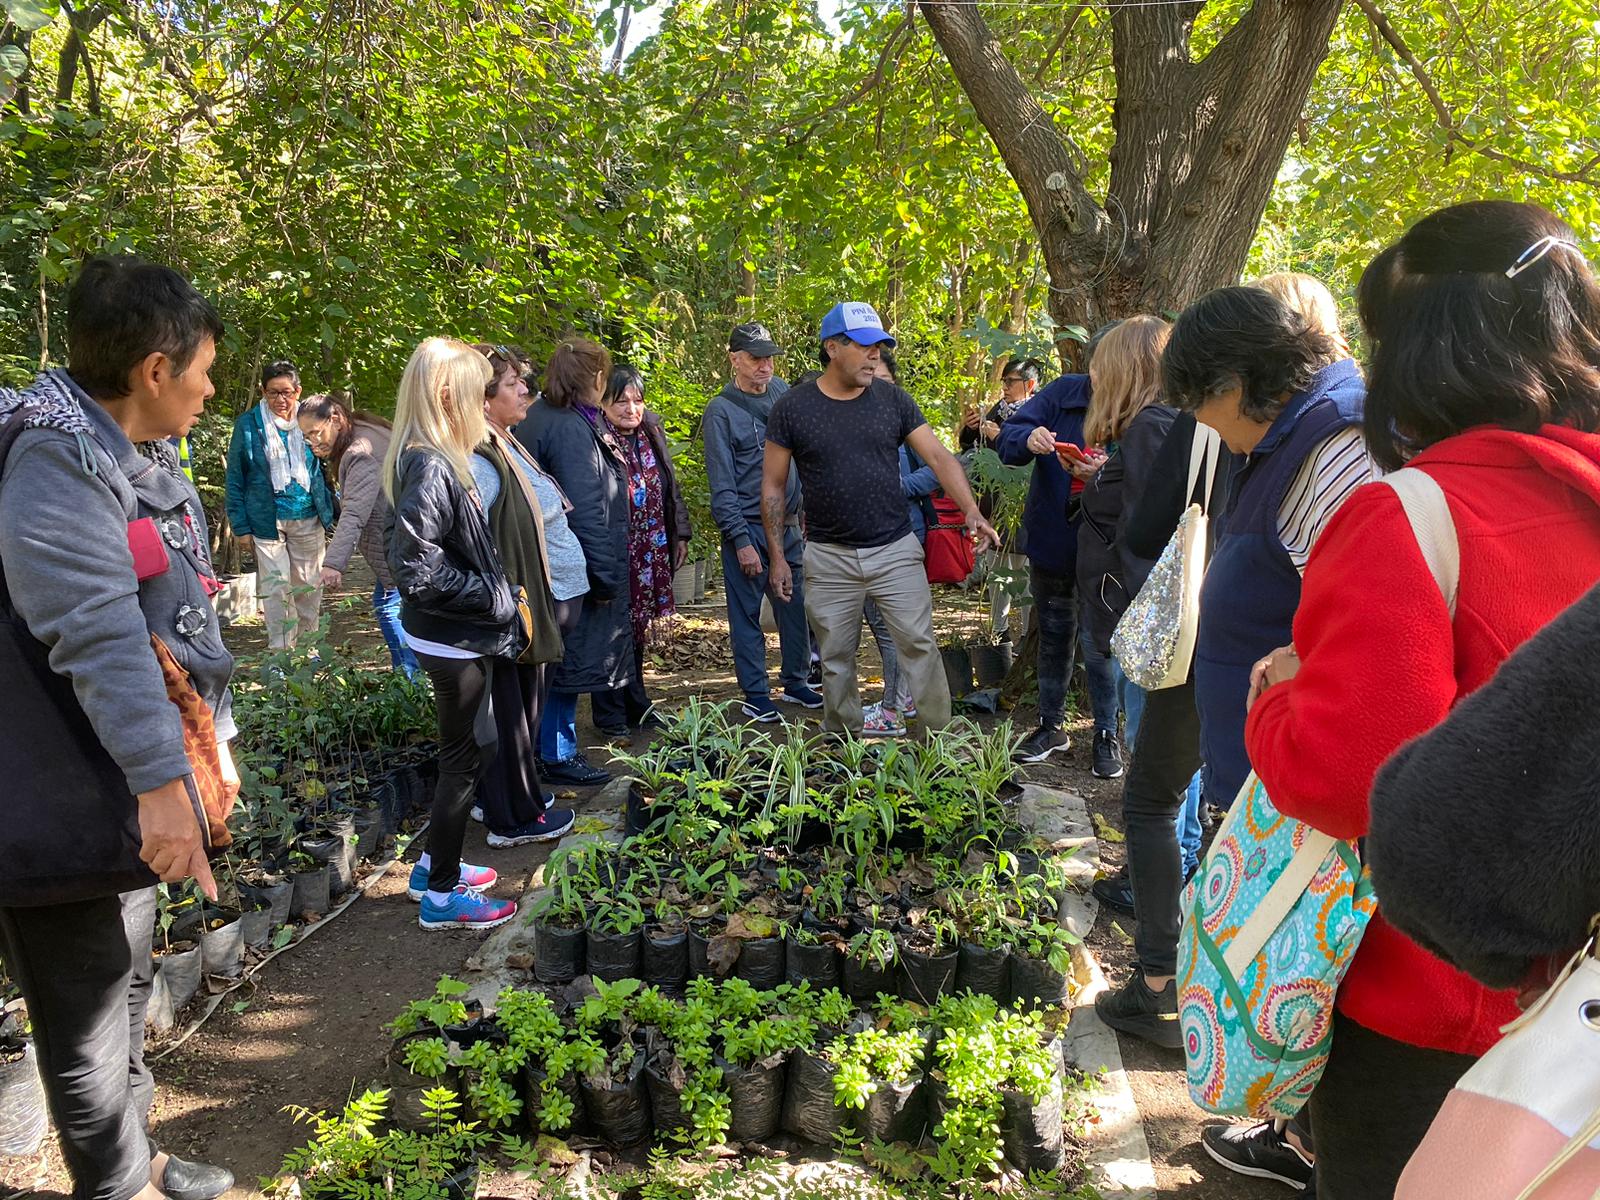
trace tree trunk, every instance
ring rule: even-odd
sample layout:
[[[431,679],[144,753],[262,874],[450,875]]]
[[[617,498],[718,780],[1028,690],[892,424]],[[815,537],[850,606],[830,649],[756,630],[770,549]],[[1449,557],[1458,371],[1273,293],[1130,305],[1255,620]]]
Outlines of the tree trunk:
[[[921,0],[923,15],[1019,188],[1038,234],[1051,284],[1048,308],[1057,325],[1080,324],[1091,329],[1116,316],[1181,308],[1207,290],[1236,281],[1343,0],[1257,0],[1203,60],[1193,62],[1189,47],[1195,5],[1183,3],[1112,6],[1113,64],[1117,88],[1110,186],[1104,206],[1088,192],[1068,146],[1001,49],[972,0]]]

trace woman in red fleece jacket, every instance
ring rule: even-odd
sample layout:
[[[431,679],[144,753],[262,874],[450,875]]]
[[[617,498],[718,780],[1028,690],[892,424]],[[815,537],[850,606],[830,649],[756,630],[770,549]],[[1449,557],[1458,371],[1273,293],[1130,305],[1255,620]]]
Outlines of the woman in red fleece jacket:
[[[1372,346],[1365,424],[1370,450],[1386,469],[1408,464],[1430,474],[1447,496],[1460,546],[1460,579],[1453,622],[1392,488],[1367,485],[1331,521],[1310,557],[1294,627],[1294,643],[1257,664],[1245,737],[1250,759],[1279,809],[1337,837],[1359,838],[1369,830],[1368,799],[1378,768],[1398,747],[1441,721],[1456,701],[1486,682],[1512,651],[1600,580],[1600,350],[1600,291],[1568,225],[1536,205],[1477,201],[1440,210],[1420,222],[1368,266],[1358,287],[1361,317]],[[1308,1106],[1318,1155],[1317,1194],[1323,1200],[1385,1200],[1453,1083],[1517,1013],[1514,991],[1493,992],[1427,952],[1385,922],[1380,905],[1338,995],[1331,1061]],[[1506,796],[1506,820],[1516,820],[1516,796]]]

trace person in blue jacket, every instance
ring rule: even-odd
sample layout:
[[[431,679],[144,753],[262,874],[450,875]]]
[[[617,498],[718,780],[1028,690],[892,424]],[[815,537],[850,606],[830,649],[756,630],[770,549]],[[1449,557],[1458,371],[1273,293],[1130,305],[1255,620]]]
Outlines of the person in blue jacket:
[[[294,364],[279,359],[262,369],[260,402],[237,417],[229,448],[225,481],[226,513],[241,547],[253,549],[258,571],[257,589],[264,605],[268,646],[272,649],[293,649],[300,634],[316,632],[327,534],[336,521],[335,501],[319,463],[307,443],[296,419],[302,387]]]
[[[1061,463],[1055,450],[1058,441],[1084,446],[1084,421],[1090,398],[1089,376],[1069,373],[1044,386],[1002,424],[995,446],[999,458],[1010,466],[1033,464],[1033,473],[1023,515],[1018,548],[1029,560],[1032,597],[1038,624],[1038,728],[1023,741],[1015,756],[1019,762],[1040,762],[1071,747],[1063,726],[1067,688],[1074,664],[1077,642],[1076,560],[1078,533],[1076,514],[1068,520],[1075,479]]]

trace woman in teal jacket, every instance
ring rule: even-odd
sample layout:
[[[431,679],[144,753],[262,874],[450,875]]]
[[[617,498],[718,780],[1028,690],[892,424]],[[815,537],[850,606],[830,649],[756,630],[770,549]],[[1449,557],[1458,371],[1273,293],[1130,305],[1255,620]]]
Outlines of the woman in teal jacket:
[[[269,649],[293,649],[301,632],[315,632],[321,597],[320,577],[326,544],[326,532],[333,527],[337,508],[321,467],[305,441],[296,419],[300,396],[300,379],[292,363],[277,360],[262,369],[261,403],[241,414],[235,423],[226,472],[226,510],[232,529],[243,545],[254,550],[258,570],[257,591],[264,604]]]

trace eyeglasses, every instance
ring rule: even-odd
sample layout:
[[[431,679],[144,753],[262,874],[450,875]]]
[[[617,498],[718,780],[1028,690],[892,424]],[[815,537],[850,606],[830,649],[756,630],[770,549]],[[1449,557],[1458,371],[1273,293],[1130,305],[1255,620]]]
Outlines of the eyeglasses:
[[[298,388],[283,389],[279,388],[271,388],[267,389],[263,389],[263,393],[267,398],[281,399],[292,398],[298,393]]]
[[[1007,376],[1002,378],[1001,382],[1004,387],[1008,387],[1015,384],[1024,384],[1028,381],[1025,377],[1013,376]]]

